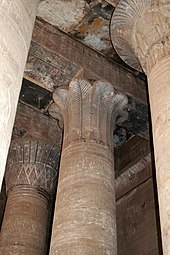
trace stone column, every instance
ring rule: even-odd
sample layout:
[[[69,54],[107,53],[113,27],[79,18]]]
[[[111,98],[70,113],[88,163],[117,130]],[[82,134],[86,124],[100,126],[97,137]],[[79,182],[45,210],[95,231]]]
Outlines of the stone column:
[[[12,142],[9,153],[5,177],[7,193],[7,201],[0,236],[0,254],[3,255],[19,254],[28,255],[46,255],[47,241],[48,218],[49,208],[49,198],[54,193],[56,184],[58,159],[59,157],[59,151],[57,147],[41,141],[23,141],[21,140]]]
[[[113,15],[111,26],[111,31],[112,41],[115,48],[124,61],[135,69],[142,70],[147,74],[149,87],[149,94],[151,111],[153,134],[155,157],[157,180],[159,202],[161,226],[163,243],[163,255],[170,255],[170,2],[167,0],[133,0],[120,0]]]
[[[0,148],[0,189],[1,186],[5,170],[6,161],[11,138],[12,131],[18,100],[20,90],[25,66],[27,56],[31,38],[38,4],[40,0],[0,0],[0,68],[0,139],[1,143]]]
[[[79,80],[75,79],[70,84],[68,90],[60,88],[54,92],[54,100],[56,104],[50,112],[56,112],[57,117],[61,120],[63,117],[64,125],[64,137],[59,175],[59,180],[57,192],[57,198],[54,217],[50,255],[73,255],[102,255],[106,254],[117,255],[116,230],[115,194],[114,185],[114,176],[113,159],[112,142],[113,128],[116,122],[121,120],[121,112],[122,114],[127,101],[126,97],[114,93],[113,86],[106,82],[102,82],[98,81],[92,84],[82,79]]]

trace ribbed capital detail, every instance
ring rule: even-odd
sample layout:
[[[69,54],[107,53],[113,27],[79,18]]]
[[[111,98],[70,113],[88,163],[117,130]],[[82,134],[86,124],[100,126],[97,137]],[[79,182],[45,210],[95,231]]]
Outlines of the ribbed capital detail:
[[[82,79],[74,79],[70,84],[68,89],[59,88],[54,92],[53,97],[55,102],[55,106],[53,106],[53,115],[54,115],[61,120],[61,115],[64,121],[64,148],[75,142],[87,142],[85,141],[101,144],[110,148],[112,147],[112,139],[113,129],[116,123],[124,120],[128,116],[124,110],[127,103],[127,98],[123,95],[115,93],[113,87],[110,83],[99,81],[92,83]]]
[[[56,184],[56,180],[58,172],[58,168],[59,156],[60,152],[58,147],[47,143],[42,141],[26,140],[16,140],[11,143],[7,162],[5,178],[6,182],[7,190],[8,191],[12,188],[18,185],[27,185],[38,189],[42,189],[50,195],[54,192]]]
[[[148,74],[156,63],[163,57],[170,54],[170,4],[169,0],[120,0],[113,15],[111,23],[111,36],[113,44],[116,50],[120,56],[126,63],[132,67],[141,71],[142,69]]]

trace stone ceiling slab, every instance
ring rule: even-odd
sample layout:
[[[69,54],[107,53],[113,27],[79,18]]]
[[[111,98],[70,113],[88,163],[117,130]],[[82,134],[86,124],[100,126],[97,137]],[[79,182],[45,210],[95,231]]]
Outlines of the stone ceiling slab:
[[[48,22],[53,25],[66,32],[70,32],[76,25],[78,25],[88,11],[88,6],[85,0],[45,0],[40,3],[37,16]]]

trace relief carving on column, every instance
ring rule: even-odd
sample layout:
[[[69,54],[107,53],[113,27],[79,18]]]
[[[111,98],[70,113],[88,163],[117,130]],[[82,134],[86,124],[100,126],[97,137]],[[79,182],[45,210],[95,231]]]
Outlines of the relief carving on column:
[[[4,174],[7,155],[14,121],[19,94],[21,88],[21,84],[25,65],[32,34],[32,32],[39,0],[14,0],[16,1],[8,0],[0,0],[0,60],[0,89],[1,87],[0,96],[0,137],[1,141],[0,168],[0,187],[2,182]]]
[[[26,185],[38,189],[42,189],[50,195],[52,195],[54,191],[56,186],[56,182],[58,171],[59,153],[60,155],[59,147],[49,144],[43,141],[25,140],[15,140],[11,142],[7,163],[5,176],[6,186],[7,191],[18,185]]]
[[[116,50],[120,56],[127,64],[136,69],[140,71],[143,69],[147,74],[155,64],[163,57],[170,54],[170,4],[169,0],[120,0],[113,14],[111,25],[111,38],[114,46]]]
[[[62,121],[63,117],[64,125],[64,148],[75,142],[89,142],[96,143],[112,148],[112,140],[113,130],[115,126],[115,123],[118,123],[126,119],[127,115],[125,109],[127,102],[127,98],[123,95],[115,93],[113,86],[109,83],[104,81],[100,81],[90,82],[83,79],[75,79],[69,84],[69,88],[59,88],[54,92],[53,97],[55,104],[51,105],[49,110],[50,114]]]

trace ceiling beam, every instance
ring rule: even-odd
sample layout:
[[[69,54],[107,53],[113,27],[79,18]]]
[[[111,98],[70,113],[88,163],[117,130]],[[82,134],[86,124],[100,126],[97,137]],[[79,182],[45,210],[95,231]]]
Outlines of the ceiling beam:
[[[146,139],[139,136],[133,136],[133,137],[123,144],[124,145],[117,147],[114,154],[115,156],[115,171],[116,177],[117,177],[134,165],[143,158],[149,154],[151,150],[150,145],[150,141],[149,141]]]
[[[63,59],[69,63],[71,63],[70,66],[74,65],[74,68],[84,68],[86,77],[92,79],[100,79],[105,80],[111,83],[117,90],[122,91],[127,94],[134,97],[147,105],[146,86],[146,82],[133,72],[115,61],[107,58],[106,57],[71,37],[71,36],[59,30],[46,22],[37,19],[35,25],[33,33],[32,42],[37,44],[49,50],[53,56],[58,58]],[[40,58],[42,62],[50,63],[50,59],[45,59],[45,55],[39,54],[38,58]],[[34,53],[36,54],[36,50]],[[65,71],[63,68],[63,72]],[[62,86],[62,80],[61,83]]]

